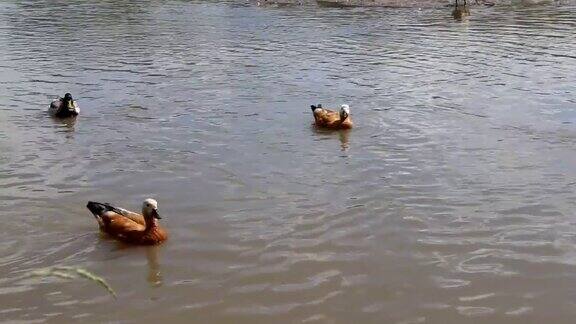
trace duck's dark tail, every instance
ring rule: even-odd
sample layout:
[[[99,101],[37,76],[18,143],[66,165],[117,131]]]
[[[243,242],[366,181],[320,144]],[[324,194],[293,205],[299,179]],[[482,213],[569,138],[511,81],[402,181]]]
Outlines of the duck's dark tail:
[[[105,212],[109,210],[108,206],[110,205],[97,202],[89,201],[86,206],[91,212],[95,217],[97,217],[101,215]]]
[[[89,201],[86,206],[92,213],[96,218],[98,218],[103,214],[108,211],[112,211],[118,214],[123,214],[123,212],[119,209],[110,205],[109,203],[101,203],[97,202]]]
[[[311,109],[313,112],[317,109],[321,109],[322,107],[322,105],[320,104],[316,104],[318,105],[311,105]]]

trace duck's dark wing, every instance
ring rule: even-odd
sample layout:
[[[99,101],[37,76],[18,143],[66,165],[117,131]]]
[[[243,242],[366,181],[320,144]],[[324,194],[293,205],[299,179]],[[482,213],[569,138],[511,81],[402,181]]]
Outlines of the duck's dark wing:
[[[101,203],[97,202],[89,201],[87,205],[87,208],[96,216],[101,216],[106,212],[111,211],[116,213],[123,216],[126,211],[124,209],[118,208],[113,206],[108,203]]]
[[[103,216],[106,212],[112,212],[125,217],[141,225],[145,225],[145,221],[143,216],[137,213],[132,212],[122,208],[113,206],[108,203],[102,203],[90,201],[87,205],[87,207],[95,216],[99,217]]]
[[[59,113],[61,106],[62,108],[62,103],[60,99],[57,99],[52,101],[49,108],[49,112],[50,114],[55,116],[56,115]]]
[[[60,99],[56,99],[51,102],[50,108],[53,109],[60,109],[61,105],[62,104]]]

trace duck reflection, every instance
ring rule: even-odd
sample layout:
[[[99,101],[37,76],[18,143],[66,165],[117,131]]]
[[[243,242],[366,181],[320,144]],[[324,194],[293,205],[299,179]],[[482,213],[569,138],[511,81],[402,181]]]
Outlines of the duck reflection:
[[[147,260],[148,270],[147,280],[151,286],[157,287],[162,285],[162,276],[160,270],[160,265],[158,261],[158,253],[159,247],[153,246],[146,249]]]
[[[459,5],[457,1],[452,12],[452,15],[455,20],[461,21],[467,19],[468,16],[470,16],[470,10],[465,1],[463,5]]]
[[[78,116],[73,116],[71,117],[63,118],[51,117],[52,120],[54,124],[55,125],[64,132],[67,133],[72,133],[75,131],[75,127],[77,120]]]
[[[352,130],[348,129],[340,130],[336,130],[324,129],[313,126],[312,125],[312,129],[315,134],[319,135],[324,139],[332,138],[337,135],[340,142],[340,147],[341,151],[347,151],[350,147],[350,135]]]
[[[159,253],[160,246],[135,247],[131,245],[121,242],[115,240],[103,232],[99,232],[100,237],[102,238],[101,242],[108,241],[115,244],[115,249],[119,250],[128,251],[137,251],[137,257],[139,260],[143,257],[140,251],[145,251],[146,255],[147,263],[147,274],[146,279],[150,286],[155,287],[160,287],[163,283],[163,279],[161,273],[161,268],[158,255]]]
[[[350,130],[340,130],[339,133],[339,138],[341,145],[341,151],[347,151],[349,148],[350,147],[349,142]]]

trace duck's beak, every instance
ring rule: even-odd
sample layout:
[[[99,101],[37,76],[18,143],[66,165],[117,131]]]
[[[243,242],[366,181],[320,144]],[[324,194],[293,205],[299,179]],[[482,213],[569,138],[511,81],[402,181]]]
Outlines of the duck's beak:
[[[152,216],[157,219],[161,219],[161,218],[158,212],[158,209],[153,209],[152,212]]]
[[[73,100],[69,100],[67,103],[67,107],[69,110],[73,110],[75,109]]]

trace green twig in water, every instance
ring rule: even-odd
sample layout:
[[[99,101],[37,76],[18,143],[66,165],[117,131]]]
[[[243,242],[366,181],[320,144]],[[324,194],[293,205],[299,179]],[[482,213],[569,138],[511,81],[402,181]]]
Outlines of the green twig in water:
[[[97,283],[104,288],[115,298],[117,297],[115,292],[109,284],[103,278],[96,275],[92,273],[85,269],[77,267],[61,266],[55,266],[55,267],[38,270],[32,272],[33,275],[38,276],[46,277],[51,276],[57,277],[65,279],[75,279],[79,277],[82,277]]]

